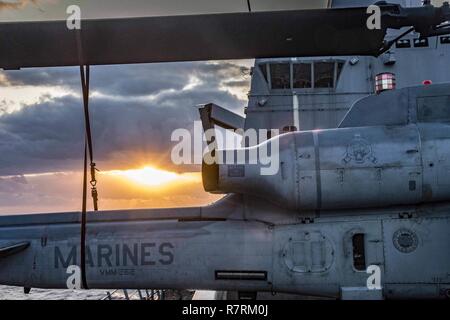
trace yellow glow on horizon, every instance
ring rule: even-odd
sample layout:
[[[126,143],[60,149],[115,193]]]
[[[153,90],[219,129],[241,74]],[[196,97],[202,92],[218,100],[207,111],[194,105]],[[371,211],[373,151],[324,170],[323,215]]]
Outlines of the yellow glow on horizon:
[[[186,173],[180,174],[168,171],[155,168],[151,166],[146,166],[139,169],[119,170],[115,170],[104,172],[102,173],[107,175],[125,178],[131,182],[148,187],[158,187],[165,186],[171,184],[183,182],[199,182],[200,178],[199,173]]]

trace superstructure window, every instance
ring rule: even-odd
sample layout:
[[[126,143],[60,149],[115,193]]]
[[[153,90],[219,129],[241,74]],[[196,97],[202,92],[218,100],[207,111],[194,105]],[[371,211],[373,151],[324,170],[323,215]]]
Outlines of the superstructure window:
[[[353,251],[353,264],[355,269],[359,271],[361,271],[366,270],[365,253],[364,233],[358,233],[353,235],[352,239]]]
[[[450,44],[450,36],[444,36],[440,38],[440,43],[443,44]]]
[[[428,47],[429,45],[428,39],[426,38],[420,39],[422,38],[416,38],[418,39],[414,39],[414,47]]]
[[[272,89],[290,89],[290,64],[288,63],[278,63],[274,64],[270,64],[270,71],[271,85]]]
[[[262,73],[264,77],[264,78],[266,81],[266,83],[268,79],[267,74],[267,64],[263,63],[265,64],[260,64],[259,66]]]
[[[282,132],[285,133],[289,132],[293,132],[297,131],[297,127],[295,126],[284,126]]]
[[[344,66],[344,63],[342,62],[337,62],[336,69],[336,83],[335,85],[336,87],[339,80],[342,70]]]
[[[410,48],[411,46],[410,40],[408,39],[401,39],[396,42],[396,48]]]
[[[317,61],[297,61],[287,62],[265,63],[259,64],[259,68],[265,80],[271,89],[282,89],[286,90],[293,89],[321,89],[325,88],[327,89],[336,87],[345,64],[345,61],[339,60],[335,61],[329,60],[321,60]]]
[[[314,87],[317,88],[331,88],[333,87],[334,79],[334,66],[335,66],[334,62],[318,62],[314,63]]]
[[[294,64],[293,65],[293,88],[311,88],[312,86],[312,65],[309,63],[296,63]]]

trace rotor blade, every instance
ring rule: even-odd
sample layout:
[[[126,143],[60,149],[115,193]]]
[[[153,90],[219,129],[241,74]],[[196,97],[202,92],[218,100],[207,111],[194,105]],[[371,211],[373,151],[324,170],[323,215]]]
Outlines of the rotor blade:
[[[146,1],[138,0],[116,1],[108,0],[76,0],[70,1],[64,0],[68,4],[77,5],[80,9],[83,19],[94,19],[125,18],[138,17],[188,15],[213,14],[247,12],[293,10],[316,9],[326,8],[340,1],[338,0],[225,0],[144,0]],[[68,15],[62,6],[55,3],[64,1],[50,1],[34,0],[39,2],[39,8],[43,10],[31,10],[16,5],[16,9],[12,9],[8,10],[8,5],[2,7],[0,2],[0,22],[38,21],[53,20],[62,20],[66,19]],[[358,0],[357,2],[364,1],[358,5],[352,5],[359,7],[367,6],[375,0]],[[11,2],[20,0],[5,0]],[[348,0],[340,0],[341,1],[348,2]]]
[[[263,12],[156,17],[94,20],[82,20],[81,31],[67,29],[66,21],[0,23],[0,68],[13,69],[28,67],[73,66],[81,63],[93,65],[212,60],[302,56],[348,55],[376,55],[380,48],[385,34],[385,30],[369,30],[366,26],[366,8],[327,9]],[[76,37],[81,32],[82,56],[83,62],[79,60]]]

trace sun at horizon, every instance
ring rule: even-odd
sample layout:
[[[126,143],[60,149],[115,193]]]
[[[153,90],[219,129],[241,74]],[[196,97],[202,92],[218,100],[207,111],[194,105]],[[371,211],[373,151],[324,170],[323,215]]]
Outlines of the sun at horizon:
[[[199,173],[183,173],[181,174],[156,168],[152,166],[147,166],[137,169],[119,170],[115,170],[103,172],[103,174],[111,176],[121,177],[127,180],[136,184],[148,187],[160,187],[175,183],[184,182],[199,182],[200,178]]]

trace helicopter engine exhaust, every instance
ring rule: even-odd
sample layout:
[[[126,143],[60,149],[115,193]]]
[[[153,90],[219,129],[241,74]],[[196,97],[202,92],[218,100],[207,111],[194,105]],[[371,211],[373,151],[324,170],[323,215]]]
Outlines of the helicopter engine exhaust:
[[[227,161],[223,163],[203,164],[202,172],[204,189],[212,193],[235,193],[252,195],[269,200],[282,207],[294,210],[313,210],[339,208],[361,208],[415,204],[424,202],[450,200],[450,184],[442,183],[446,177],[442,174],[449,165],[446,161],[438,161],[433,153],[434,148],[426,147],[433,145],[444,150],[450,147],[450,139],[432,139],[427,130],[416,125],[386,127],[382,126],[320,130],[288,133],[277,136],[265,142],[270,144],[277,140],[279,147],[279,170],[273,175],[261,174],[261,164],[237,163],[231,164]],[[219,158],[224,159],[234,151],[226,150],[216,150]],[[247,154],[253,149],[262,148],[261,144],[254,147],[241,149]]]

